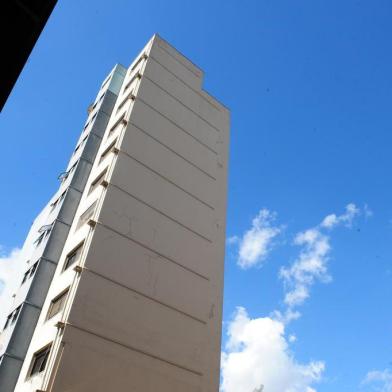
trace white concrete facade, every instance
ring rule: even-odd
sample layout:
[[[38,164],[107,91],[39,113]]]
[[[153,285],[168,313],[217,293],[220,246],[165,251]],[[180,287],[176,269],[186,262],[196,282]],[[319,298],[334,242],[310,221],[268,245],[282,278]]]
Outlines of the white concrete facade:
[[[51,284],[15,388],[17,392],[38,391],[65,392],[107,391],[164,392],[218,392],[219,387],[227,176],[229,133],[229,111],[202,89],[203,72],[156,34],[128,68],[84,190]]]
[[[15,386],[50,285],[78,206],[90,172],[125,75],[125,69],[117,64],[106,79],[108,81],[99,91],[92,106],[85,125],[66,169],[59,177],[60,181],[59,188],[35,220],[24,244],[19,261],[23,266],[24,270],[19,278],[21,283],[13,297],[6,322],[0,334],[0,392],[12,392]]]

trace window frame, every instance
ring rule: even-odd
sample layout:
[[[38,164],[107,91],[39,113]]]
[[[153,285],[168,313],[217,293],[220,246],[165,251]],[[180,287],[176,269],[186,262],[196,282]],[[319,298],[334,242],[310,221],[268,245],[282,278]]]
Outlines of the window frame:
[[[98,200],[95,200],[79,217],[75,232],[76,231],[78,230],[83,226],[93,217],[96,210]]]
[[[126,113],[124,111],[120,117],[113,125],[109,130],[108,134],[107,139],[117,130],[115,129],[121,125],[125,126],[129,123],[128,122],[125,118]]]
[[[118,137],[116,137],[102,153],[99,160],[99,164],[108,156],[110,152],[116,148],[116,144],[117,144]]]
[[[12,312],[12,316],[10,325],[11,325],[15,324],[20,313],[22,305],[20,305]]]
[[[103,169],[91,183],[88,193],[89,194],[90,194],[95,190],[105,181],[105,177],[108,171],[108,167],[105,167],[105,169]]]
[[[52,299],[47,313],[46,320],[50,320],[51,319],[60,313],[61,313],[65,306],[65,303],[67,299],[70,287],[67,287],[66,289],[62,291],[62,292]]]
[[[22,279],[21,286],[28,280],[30,273],[30,267],[24,274]]]
[[[123,94],[125,94],[130,87],[133,82],[137,79],[139,79],[139,81],[142,77],[142,73],[141,75],[140,69],[139,71],[135,73],[129,81],[128,81],[123,90]]]
[[[147,59],[148,57],[146,53],[144,52],[135,62],[132,66],[130,70],[130,73],[132,73],[142,61]]]
[[[83,249],[84,244],[84,240],[83,240],[67,254],[64,264],[63,269],[63,271],[65,271],[71,266],[80,260],[79,259],[78,257],[76,257],[73,261],[72,258],[73,256],[78,256],[80,257],[80,255]]]
[[[111,75],[110,73],[102,83],[100,89],[101,91],[109,81],[111,79],[112,75],[112,72]]]
[[[52,346],[52,342],[34,353],[31,361],[29,370],[27,378],[30,378],[35,376],[41,373],[45,370],[51,350]],[[42,357],[42,361],[40,362],[38,367],[36,366],[37,364],[37,360]]]
[[[11,320],[12,318],[13,312],[9,314],[6,319],[3,329],[3,331],[7,329],[11,324]]]

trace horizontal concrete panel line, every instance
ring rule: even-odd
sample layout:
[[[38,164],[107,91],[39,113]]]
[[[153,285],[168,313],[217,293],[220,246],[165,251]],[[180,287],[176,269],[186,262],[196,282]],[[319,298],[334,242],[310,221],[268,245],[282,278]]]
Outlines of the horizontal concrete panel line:
[[[71,225],[67,223],[66,223],[62,220],[60,218],[56,218],[55,221],[56,221],[63,224],[68,227],[71,227]]]
[[[172,221],[185,229],[201,238],[206,241],[210,243],[214,242],[213,241],[207,237],[188,227],[170,216],[151,205],[147,203],[143,200],[135,196],[122,188],[115,184],[110,182],[107,186],[112,186],[131,197],[141,203],[150,208],[161,215]]]
[[[216,105],[209,100],[199,91],[190,86],[190,85],[177,75],[170,70],[154,57],[151,55],[148,57],[158,64],[163,68],[169,73],[182,83],[191,90],[197,94],[204,100],[220,112],[221,112],[221,109]]]
[[[80,161],[88,162],[86,163],[93,164],[94,162],[95,161],[91,161],[87,159],[82,155],[81,155],[79,159],[79,160],[78,164]]]
[[[138,96],[137,95],[135,99],[136,99],[144,104],[153,110],[161,116],[171,123],[176,127],[181,130],[196,141],[201,145],[216,155],[219,153],[198,139],[189,132],[173,121],[168,117]]]
[[[14,355],[7,352],[4,352],[3,355],[4,357],[8,357],[21,362],[24,362],[24,358],[19,357]]]
[[[66,188],[71,189],[72,189],[77,192],[81,194],[83,193],[83,192],[70,185]]]
[[[48,258],[44,257],[41,257],[37,260],[42,260],[49,263],[56,265],[57,265],[57,262],[54,261]]]
[[[136,240],[118,231],[111,227],[100,222],[96,223],[109,230],[126,239],[135,243],[149,251],[150,251],[158,256],[162,257],[163,259],[168,261],[193,274],[205,280],[210,281],[210,279],[206,276],[199,273],[187,267],[175,260],[168,256],[163,254],[139,241]]]
[[[186,190],[166,177],[161,174],[132,156],[126,152],[121,150],[118,152],[121,153],[125,155],[139,164],[155,174],[169,183],[182,191],[200,203],[207,207],[211,210],[214,211],[214,207],[210,205],[196,196]]]
[[[112,283],[125,289],[133,292],[141,296],[161,305],[171,310],[181,314],[182,315],[192,319],[202,324],[207,324],[207,322],[190,314],[179,309],[173,306],[163,302],[155,298],[145,294],[133,288],[116,281],[93,270],[85,267],[83,267],[83,271],[84,270]]]
[[[149,357],[154,359],[165,363],[202,377],[203,373],[197,370],[188,368],[179,364],[166,359],[156,355],[148,352],[113,339],[107,337],[90,330],[80,327],[74,324],[66,323],[66,327],[71,327],[83,332],[94,336],[98,338],[106,341],[123,347],[127,349]]]
[[[209,126],[215,130],[215,131],[220,132],[219,128],[218,128],[212,124],[198,113],[186,105],[180,100],[165,89],[156,82],[147,76],[143,75],[144,78],[148,80],[164,92],[171,97],[185,108],[188,110],[193,113],[202,120]]]
[[[195,164],[184,157],[176,151],[171,148],[153,136],[148,132],[143,129],[142,128],[131,121],[130,124],[136,128],[144,134],[149,137],[174,154],[179,157],[192,166],[213,180],[216,181],[216,177],[213,176],[208,173]]]
[[[90,135],[91,134],[100,139],[101,141],[103,138],[103,137],[92,131],[90,131]]]
[[[41,307],[36,305],[28,301],[25,301],[21,304],[28,306],[30,306],[36,309],[40,310],[43,308]]]
[[[159,43],[158,42],[158,47],[169,56],[172,58],[177,62],[184,67],[189,71],[199,78],[201,76],[193,70],[183,62],[181,61],[166,50],[164,46]],[[178,53],[191,63],[193,62],[190,60],[185,56],[179,52]],[[196,65],[194,66],[198,68]]]

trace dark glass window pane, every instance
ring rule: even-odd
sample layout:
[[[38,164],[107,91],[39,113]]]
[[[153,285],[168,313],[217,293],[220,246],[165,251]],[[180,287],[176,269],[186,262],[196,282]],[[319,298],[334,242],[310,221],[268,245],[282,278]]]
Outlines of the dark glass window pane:
[[[38,352],[34,355],[31,369],[30,374],[31,376],[38,373],[42,372],[45,368],[50,351],[50,347],[48,347],[43,350],[39,352]]]
[[[68,292],[68,290],[67,290],[59,296],[52,300],[49,310],[47,319],[48,318],[49,320],[51,318],[60,312],[64,307]]]
[[[64,270],[68,269],[71,265],[78,261],[80,255],[82,250],[83,244],[83,243],[67,255],[64,267]]]

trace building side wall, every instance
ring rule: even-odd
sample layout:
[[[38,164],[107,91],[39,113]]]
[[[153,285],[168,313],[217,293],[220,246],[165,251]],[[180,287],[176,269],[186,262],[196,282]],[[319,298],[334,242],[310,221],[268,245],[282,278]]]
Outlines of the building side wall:
[[[26,270],[37,264],[35,271],[17,290],[11,311],[20,307],[20,309],[16,322],[6,328],[1,335],[2,351],[2,356],[0,364],[0,390],[4,392],[13,391],[34,333],[45,300],[61,254],[90,172],[119,91],[119,87],[114,86],[121,80],[122,70],[120,66],[115,66],[112,75],[116,80],[108,85],[98,93],[93,109],[89,114],[87,122],[78,141],[65,172],[62,176],[62,181],[58,190],[39,216],[32,228],[25,245],[26,249],[20,262],[27,262]],[[36,240],[40,235],[40,227],[51,226],[41,243],[37,244]],[[19,280],[22,282],[23,274]]]
[[[128,70],[93,166],[52,283],[42,311],[47,314],[52,298],[68,289],[66,305],[61,313],[46,321],[42,314],[17,386],[17,392],[39,389],[52,392],[124,390],[150,392],[217,392],[219,388],[219,373],[225,227],[229,115],[227,110],[202,90],[202,71],[163,40],[155,36],[137,57]],[[52,346],[46,369],[39,376],[29,377],[29,366],[34,353],[47,345]],[[67,255],[81,243],[82,249],[76,265],[64,271]],[[101,182],[93,186],[98,178]]]

